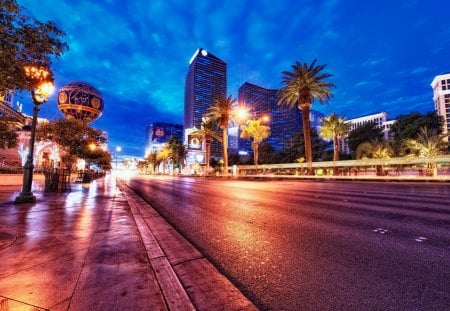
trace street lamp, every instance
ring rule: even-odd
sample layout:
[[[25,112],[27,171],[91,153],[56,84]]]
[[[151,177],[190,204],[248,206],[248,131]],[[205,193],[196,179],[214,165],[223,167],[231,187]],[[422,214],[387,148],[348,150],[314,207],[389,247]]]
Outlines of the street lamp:
[[[238,106],[235,111],[236,115],[239,120],[246,120],[248,117],[249,112],[248,108],[247,108],[243,106]]]
[[[96,145],[94,143],[90,143],[89,145],[88,143],[88,146],[90,153],[94,152],[96,149]],[[91,166],[91,158],[89,158],[93,155],[91,154],[89,154],[89,156],[87,164],[87,169],[90,170]]]
[[[25,74],[32,82],[36,82],[37,86],[31,90],[32,99],[34,104],[31,128],[31,133],[29,145],[29,151],[26,162],[23,169],[23,185],[21,193],[15,199],[15,203],[32,203],[36,201],[36,199],[31,190],[32,186],[34,163],[33,165],[35,136],[38,113],[40,109],[40,105],[46,102],[53,91],[54,87],[52,82],[48,81],[51,77],[51,73],[46,69],[41,67],[27,66],[25,69]]]
[[[118,153],[121,152],[122,148],[119,146],[117,146],[116,149],[116,171],[118,167]]]
[[[265,122],[269,122],[270,121],[270,117],[266,115],[265,115],[260,118],[261,120],[261,121]]]

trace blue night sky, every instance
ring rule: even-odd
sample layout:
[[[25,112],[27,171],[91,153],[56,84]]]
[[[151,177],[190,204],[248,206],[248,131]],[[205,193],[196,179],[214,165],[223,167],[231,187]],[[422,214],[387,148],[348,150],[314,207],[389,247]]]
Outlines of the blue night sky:
[[[290,69],[295,61],[310,62],[317,57],[319,64],[327,64],[326,71],[334,75],[330,79],[336,86],[333,97],[328,105],[313,104],[313,108],[326,114],[336,112],[349,118],[384,111],[392,118],[415,111],[423,113],[433,110],[431,82],[435,75],[450,71],[450,29],[448,19],[448,6],[444,0],[377,1],[339,0],[321,1],[293,0],[179,1],[105,0],[92,1],[54,0],[19,0],[18,3],[27,8],[30,14],[43,21],[52,20],[67,34],[65,40],[71,49],[53,66],[57,89],[73,81],[83,81],[91,84],[101,92],[105,101],[105,108],[101,118],[92,123],[93,127],[108,131],[110,151],[121,145],[123,155],[143,156],[145,144],[145,126],[156,121],[182,123],[184,102],[184,81],[190,59],[197,48],[202,47],[226,62],[228,66],[228,94],[236,97],[239,86],[246,82],[273,89],[280,88],[281,72]],[[41,109],[40,116],[51,119],[63,117],[57,108],[55,93]],[[24,103],[24,112],[31,114],[30,99],[25,96],[20,101]]]

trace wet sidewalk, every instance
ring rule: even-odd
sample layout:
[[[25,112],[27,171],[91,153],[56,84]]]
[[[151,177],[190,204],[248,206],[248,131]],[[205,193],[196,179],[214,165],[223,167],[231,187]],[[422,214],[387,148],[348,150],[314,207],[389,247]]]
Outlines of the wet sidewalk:
[[[114,177],[108,176],[88,184],[72,184],[72,191],[60,194],[42,192],[40,183],[36,185],[33,191],[37,198],[36,204],[12,204],[21,188],[16,186],[0,186],[0,310],[198,310],[256,310],[253,304],[223,276],[186,240],[143,200],[124,184],[117,185]]]

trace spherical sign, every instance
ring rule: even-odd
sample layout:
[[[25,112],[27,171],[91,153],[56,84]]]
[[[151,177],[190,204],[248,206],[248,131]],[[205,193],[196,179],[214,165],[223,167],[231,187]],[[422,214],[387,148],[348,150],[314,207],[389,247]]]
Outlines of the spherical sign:
[[[86,83],[82,82],[72,82],[60,89],[58,93],[58,109],[69,119],[78,119],[91,122],[99,118],[103,112],[104,102],[102,97],[98,90]]]

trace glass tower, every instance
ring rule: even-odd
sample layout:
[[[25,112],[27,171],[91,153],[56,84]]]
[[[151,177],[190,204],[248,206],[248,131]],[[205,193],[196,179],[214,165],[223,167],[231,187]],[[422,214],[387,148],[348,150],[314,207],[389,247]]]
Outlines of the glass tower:
[[[250,109],[250,118],[256,119],[268,116],[269,120],[267,124],[271,129],[271,134],[267,141],[277,151],[283,151],[287,146],[292,135],[301,130],[301,114],[298,109],[292,110],[285,106],[280,106],[277,104],[278,100],[278,90],[267,89],[246,82],[238,90],[238,101]],[[239,151],[251,151],[251,144],[250,140],[244,140],[240,138],[239,141]]]
[[[196,51],[191,59],[185,82],[184,120],[184,130],[194,128],[200,129],[203,116],[208,112],[208,108],[211,106],[215,99],[226,97],[227,89],[227,67],[225,62],[201,48]],[[211,156],[222,157],[222,149],[220,143],[213,141],[211,148]]]

